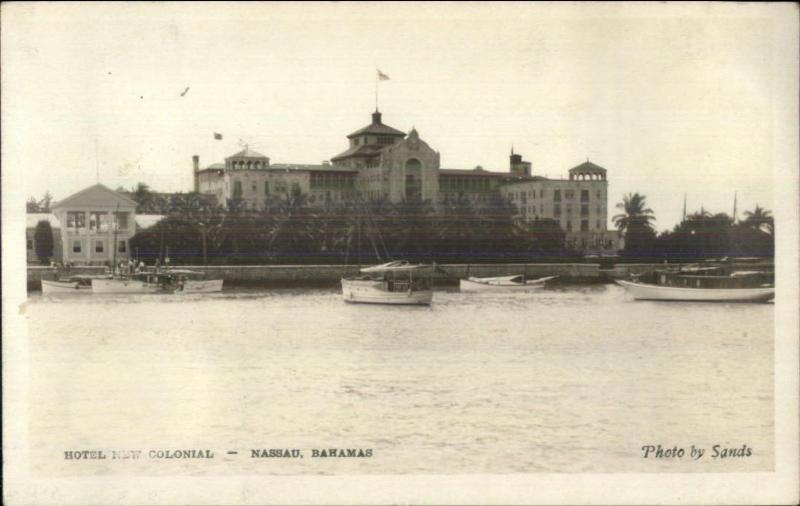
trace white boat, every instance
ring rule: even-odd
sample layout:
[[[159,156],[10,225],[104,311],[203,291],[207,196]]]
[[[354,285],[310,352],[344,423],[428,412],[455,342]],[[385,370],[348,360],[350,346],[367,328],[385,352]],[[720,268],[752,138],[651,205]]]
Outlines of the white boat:
[[[143,272],[130,275],[103,279],[94,279],[91,281],[92,293],[97,294],[139,294],[162,293],[173,293],[178,287],[174,277],[168,274],[149,272]]]
[[[745,288],[712,288],[669,286],[621,280],[616,280],[618,284],[622,286],[637,300],[693,301],[739,302],[744,301],[767,301],[774,298],[775,291],[774,286],[751,287]]]
[[[74,275],[64,279],[50,280],[42,280],[41,282],[43,295],[64,294],[78,294],[76,293],[86,294],[91,293],[92,284],[92,279],[102,279],[109,276],[87,275]]]
[[[223,288],[224,279],[216,279],[208,280],[202,278],[206,275],[202,272],[183,269],[170,269],[162,272],[175,277],[175,282],[177,286],[176,293],[208,293],[221,292]]]
[[[362,276],[349,278],[341,278],[343,300],[349,303],[362,303],[400,305],[428,305],[432,303],[433,293],[429,276],[425,276],[424,272],[429,270],[430,266],[411,264],[405,261],[397,261],[361,269]]]
[[[495,292],[518,291],[530,291],[543,289],[547,281],[557,278],[559,276],[551,276],[529,280],[523,275],[517,275],[513,276],[491,277],[477,278],[479,277],[470,277],[459,281],[460,290],[466,292],[481,292],[490,291]]]
[[[220,279],[215,280],[184,280],[182,289],[178,289],[179,292],[184,293],[208,293],[221,292],[223,289],[223,284],[224,280]]]

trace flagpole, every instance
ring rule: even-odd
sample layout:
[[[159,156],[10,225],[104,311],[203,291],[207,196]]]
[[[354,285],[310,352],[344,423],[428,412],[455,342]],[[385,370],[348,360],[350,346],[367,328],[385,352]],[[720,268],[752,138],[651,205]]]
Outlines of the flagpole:
[[[379,79],[378,75],[376,75],[375,82],[375,108],[377,112],[378,110],[378,89]]]

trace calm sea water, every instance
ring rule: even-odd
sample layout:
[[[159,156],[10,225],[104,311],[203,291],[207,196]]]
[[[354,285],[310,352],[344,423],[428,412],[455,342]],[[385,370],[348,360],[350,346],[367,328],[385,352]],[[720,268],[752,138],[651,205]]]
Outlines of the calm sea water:
[[[436,292],[432,308],[346,305],[335,290],[244,291],[209,295],[80,296],[53,298],[33,295],[26,309],[31,367],[30,416],[31,466],[44,474],[107,473],[188,474],[649,472],[771,470],[773,466],[773,305],[635,302],[627,299],[622,289],[612,285],[563,289],[529,294],[464,294],[453,291]],[[210,449],[214,459],[149,459],[148,450]],[[373,458],[312,458],[312,449],[372,449]],[[684,458],[643,459],[642,445],[685,448]],[[301,449],[303,459],[251,458],[252,449]],[[65,461],[65,450],[104,450],[108,460]],[[750,457],[711,459],[712,446],[751,449]],[[113,460],[108,454],[112,450],[143,450],[142,460]],[[688,456],[692,444],[707,451],[698,463]]]

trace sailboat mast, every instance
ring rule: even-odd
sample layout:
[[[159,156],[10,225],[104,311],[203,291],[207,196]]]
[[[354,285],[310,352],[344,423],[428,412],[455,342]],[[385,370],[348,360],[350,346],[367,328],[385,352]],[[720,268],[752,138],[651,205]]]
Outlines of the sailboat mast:
[[[113,218],[113,239],[112,248],[113,252],[112,273],[116,273],[117,265],[116,259],[117,247],[117,236],[118,226],[117,222],[119,214],[119,204],[117,204],[115,212]]]

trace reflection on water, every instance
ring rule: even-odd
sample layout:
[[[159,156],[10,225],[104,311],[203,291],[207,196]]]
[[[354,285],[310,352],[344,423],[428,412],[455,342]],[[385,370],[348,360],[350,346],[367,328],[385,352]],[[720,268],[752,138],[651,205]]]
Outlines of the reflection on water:
[[[758,304],[698,304],[630,301],[617,286],[590,286],[521,294],[463,294],[453,290],[437,291],[432,307],[393,307],[344,304],[337,290],[251,290],[210,294],[32,297],[26,313],[31,365],[31,416],[32,464],[39,472],[61,474],[87,472],[171,474],[176,473],[455,473],[713,471],[768,470],[773,468],[773,306]],[[77,466],[60,458],[66,449],[152,449],[210,448],[217,453],[212,461],[88,461]],[[642,445],[686,446],[750,447],[754,455],[745,459],[642,460]],[[373,458],[310,458],[314,448],[373,448]],[[304,459],[252,459],[251,448],[302,448]]]

